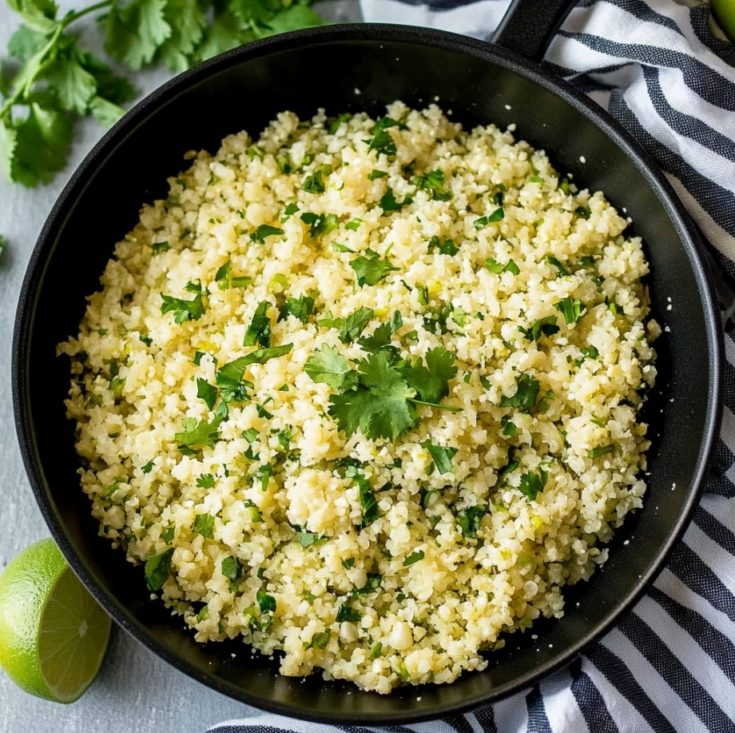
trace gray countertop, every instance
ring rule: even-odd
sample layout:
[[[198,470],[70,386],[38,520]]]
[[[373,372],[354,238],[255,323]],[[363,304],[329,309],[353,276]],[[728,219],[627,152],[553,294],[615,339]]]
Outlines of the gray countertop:
[[[88,733],[93,730],[108,733],[197,733],[220,721],[254,714],[254,709],[229,699],[195,682],[166,664],[125,633],[115,628],[100,675],[83,697],[73,705],[63,706],[32,697],[19,690],[0,670],[0,733],[27,731],[31,733]],[[14,430],[10,380],[12,330],[18,296],[25,269],[37,236],[48,212],[72,171],[104,131],[94,122],[80,124],[69,166],[50,185],[30,191],[0,178],[0,231],[9,242],[0,260],[0,465],[2,469],[0,512],[0,567],[4,567],[22,548],[49,534],[35,503],[24,470]],[[358,17],[357,0],[338,0],[320,3],[320,11],[334,19],[349,20]],[[0,7],[0,56],[4,56],[6,41],[17,26],[17,18],[2,1]],[[167,72],[160,70],[137,75],[134,81],[141,94],[153,89],[168,77]],[[59,4],[63,7],[70,7],[68,0]],[[88,3],[79,1],[77,7]]]

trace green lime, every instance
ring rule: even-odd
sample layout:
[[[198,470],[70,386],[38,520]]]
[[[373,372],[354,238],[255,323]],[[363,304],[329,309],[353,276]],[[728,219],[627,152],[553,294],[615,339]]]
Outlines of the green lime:
[[[712,11],[716,20],[729,39],[735,43],[735,0],[711,0],[711,5]]]
[[[0,664],[11,678],[25,691],[48,700],[69,703],[79,698],[96,676],[108,643],[111,625],[110,618],[90,595],[68,566],[52,539],[45,539],[29,547],[17,556],[0,575]]]

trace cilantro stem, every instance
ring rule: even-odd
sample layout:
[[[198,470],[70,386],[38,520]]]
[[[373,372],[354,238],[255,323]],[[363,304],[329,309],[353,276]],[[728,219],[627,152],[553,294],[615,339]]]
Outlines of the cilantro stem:
[[[115,4],[116,0],[102,0],[102,1],[87,7],[81,10],[68,13],[60,22],[65,27],[84,16]]]
[[[432,407],[455,413],[461,412],[462,408],[455,406],[449,405],[445,405],[437,403],[420,400],[421,399],[408,398],[407,402],[408,401],[415,404]]]

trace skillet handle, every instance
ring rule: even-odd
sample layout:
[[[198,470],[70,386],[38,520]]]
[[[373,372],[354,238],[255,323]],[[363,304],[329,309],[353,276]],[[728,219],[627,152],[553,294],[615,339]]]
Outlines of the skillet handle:
[[[576,4],[577,0],[516,0],[512,1],[498,27],[489,39],[494,44],[517,53],[532,61],[541,61],[554,35],[570,11]]]

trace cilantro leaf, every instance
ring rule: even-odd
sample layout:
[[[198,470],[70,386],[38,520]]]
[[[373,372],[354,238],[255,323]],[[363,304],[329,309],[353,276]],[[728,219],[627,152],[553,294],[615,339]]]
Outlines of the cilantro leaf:
[[[221,561],[221,571],[223,575],[233,582],[237,581],[242,576],[243,569],[239,559],[233,556],[228,556]]]
[[[519,432],[517,425],[506,415],[501,418],[501,424],[502,434],[507,437],[516,437]]]
[[[205,312],[201,288],[196,291],[197,285],[189,283],[187,287],[190,291],[196,290],[195,297],[191,300],[177,298],[161,293],[162,302],[161,307],[161,313],[164,314],[170,312],[174,313],[174,319],[177,324],[181,324],[188,320],[198,320]]]
[[[593,459],[603,456],[614,451],[614,445],[604,445],[606,446],[597,447],[592,449],[587,453],[587,457]]]
[[[312,212],[305,212],[300,217],[303,222],[309,225],[310,229],[310,236],[314,238],[323,234],[327,234],[338,226],[338,220],[336,216],[332,214],[316,214]]]
[[[262,348],[254,351],[244,356],[227,363],[218,370],[216,378],[218,385],[228,385],[232,383],[240,383],[242,379],[245,369],[250,365],[255,364],[262,364],[273,358],[277,358],[290,352],[293,348],[293,344],[286,344],[276,347]]]
[[[404,567],[410,566],[425,558],[425,554],[423,550],[419,550],[412,553],[405,557],[402,563]]]
[[[158,55],[171,71],[178,72],[185,70],[190,66],[192,56],[201,42],[208,24],[207,16],[199,0],[166,0],[164,15],[165,22],[171,27],[171,33],[160,48]]]
[[[538,341],[541,335],[550,336],[558,332],[559,328],[556,316],[549,316],[537,320],[529,327],[525,329],[519,326],[519,330],[523,333],[526,338],[532,341]]]
[[[449,381],[457,375],[457,368],[455,364],[455,356],[443,347],[435,347],[427,352],[424,365],[419,358],[401,367],[400,372],[409,386],[415,389],[421,400],[431,403],[438,403],[449,394]]]
[[[196,533],[206,538],[212,539],[213,535],[215,518],[211,515],[206,513],[204,514],[196,514],[192,526],[192,530]]]
[[[151,591],[157,591],[161,589],[170,575],[171,563],[174,548],[169,548],[163,552],[148,558],[145,564],[145,576],[148,587]]]
[[[471,506],[457,513],[457,522],[463,535],[469,538],[476,538],[479,530],[482,519],[486,513],[485,509],[479,506]]]
[[[58,7],[54,0],[8,0],[8,6],[14,11],[19,14],[27,26],[33,30],[42,33],[46,33],[53,30]]]
[[[296,532],[296,538],[300,544],[305,549],[323,542],[327,540],[328,538],[312,532],[302,531]]]
[[[137,70],[150,63],[158,50],[172,34],[172,28],[165,18],[166,0],[132,0],[124,6],[114,5],[102,20],[105,33],[105,50],[114,58]]]
[[[384,129],[376,129],[373,134],[372,138],[364,141],[368,146],[368,152],[375,151],[377,155],[383,154],[389,157],[395,156],[397,152],[396,144],[390,133]]]
[[[361,615],[359,611],[353,608],[346,603],[340,604],[340,607],[335,620],[339,623],[346,621],[355,623],[360,621]]]
[[[491,257],[486,260],[485,266],[492,274],[501,274],[508,271],[514,275],[519,275],[520,270],[515,262],[511,259],[504,265]]]
[[[446,201],[451,198],[451,194],[444,189],[445,175],[443,171],[436,169],[420,176],[415,176],[411,179],[411,183],[421,189],[431,194],[432,200]]]
[[[452,459],[457,453],[457,448],[440,446],[432,443],[429,440],[421,444],[423,448],[428,451],[432,459],[434,465],[440,474],[453,473]]]
[[[284,235],[284,230],[278,227],[270,226],[272,225],[261,224],[251,236],[253,240],[261,243],[265,243],[265,238],[272,236]]]
[[[340,318],[336,319],[328,318],[319,320],[319,326],[331,327],[338,329],[340,340],[344,343],[352,343],[358,338],[374,315],[374,311],[370,308],[365,307],[361,307],[344,319]]]
[[[245,333],[243,344],[245,346],[252,346],[257,344],[266,347],[270,346],[271,340],[271,328],[270,319],[267,312],[271,305],[268,301],[262,301],[256,308],[250,324]]]
[[[568,297],[566,297],[555,304],[556,309],[560,311],[563,314],[566,324],[570,325],[575,323],[581,316],[586,307],[580,300]]]
[[[348,361],[334,348],[329,345],[325,345],[311,353],[305,364],[304,369],[314,382],[327,384],[341,391],[354,387],[357,374],[352,369]]]
[[[362,287],[367,284],[371,286],[376,284],[385,278],[389,272],[397,270],[387,258],[381,258],[379,254],[368,247],[366,251],[366,256],[360,256],[350,262],[350,265],[355,272],[358,285]]]
[[[82,115],[86,113],[92,100],[96,96],[97,85],[94,77],[87,71],[83,67],[74,56],[64,55],[59,55],[51,64],[45,72],[44,76],[55,91],[59,104],[62,109]]]
[[[567,276],[570,274],[568,269],[553,255],[549,255],[544,258],[545,262],[557,270],[558,276],[562,277]]]
[[[178,449],[185,454],[193,454],[196,450],[205,446],[212,447],[219,438],[218,427],[221,421],[221,417],[215,416],[211,422],[188,417],[184,418],[183,422],[182,431],[175,434],[174,437],[179,444]]]
[[[313,297],[306,295],[302,295],[297,298],[288,297],[281,307],[279,313],[279,321],[285,319],[290,315],[305,323],[313,312],[315,302]]]
[[[301,187],[303,191],[310,193],[317,194],[324,193],[325,189],[322,170],[318,170],[314,173],[306,177],[303,182]]]
[[[389,353],[395,358],[398,352],[397,348],[391,345],[391,339],[394,328],[392,324],[390,322],[379,325],[370,336],[364,337],[358,340],[359,345],[365,350],[370,352],[385,351]]]
[[[538,473],[530,472],[524,473],[521,477],[519,489],[529,500],[534,501],[546,485],[548,478],[548,473],[540,466]]]
[[[215,484],[215,479],[213,474],[209,473],[203,473],[197,478],[196,485],[202,488],[213,488]]]
[[[475,220],[474,223],[475,228],[479,230],[485,228],[489,224],[504,219],[504,209],[499,206],[492,214],[481,217]]]
[[[276,601],[274,597],[259,589],[257,592],[256,597],[261,613],[271,613],[276,611]]]
[[[586,359],[595,359],[600,355],[598,350],[594,345],[587,346],[581,347],[580,351],[582,355],[581,357],[577,358],[574,362],[576,366],[580,366]]]
[[[428,248],[430,252],[437,251],[441,254],[453,256],[459,251],[459,249],[452,239],[444,239],[443,241],[437,236],[433,236],[430,240]]]
[[[198,378],[196,379],[197,389],[197,397],[202,399],[210,410],[214,409],[218,394],[217,388],[209,383],[204,379]]]
[[[379,201],[379,205],[382,209],[384,213],[401,210],[404,207],[412,203],[413,201],[412,197],[407,195],[400,203],[395,197],[395,194],[391,188],[387,188],[386,192]]]
[[[366,527],[379,517],[380,513],[374,493],[368,480],[360,471],[353,471],[351,475],[353,479],[358,485],[360,505],[362,509],[363,521],[362,526]]]
[[[375,439],[380,437],[394,439],[413,425],[416,419],[414,409],[408,401],[416,392],[408,386],[399,372],[390,365],[389,358],[385,352],[378,352],[359,362],[359,386],[355,389],[330,397],[329,413],[337,420],[340,429],[350,436],[359,429],[368,438]]]
[[[523,372],[516,380],[516,393],[512,396],[502,396],[500,402],[500,407],[516,407],[526,412],[533,408],[537,400],[540,388],[540,381]]]
[[[55,173],[65,166],[71,142],[72,125],[69,115],[32,101],[29,106],[27,118],[20,120],[11,120],[0,116],[0,169],[8,179],[28,187],[32,187],[49,181]]]

